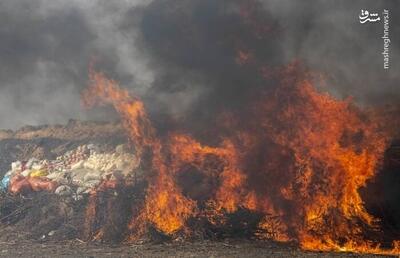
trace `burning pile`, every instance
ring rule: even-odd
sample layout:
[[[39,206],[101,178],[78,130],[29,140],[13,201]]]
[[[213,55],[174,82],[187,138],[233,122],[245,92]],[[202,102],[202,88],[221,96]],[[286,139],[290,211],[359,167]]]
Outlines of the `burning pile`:
[[[216,136],[221,141],[219,146],[203,145],[188,134],[173,131],[164,137],[159,137],[148,118],[143,104],[138,98],[130,96],[126,90],[121,89],[115,81],[107,79],[104,74],[90,71],[91,85],[84,95],[84,103],[89,106],[99,103],[111,103],[120,114],[132,144],[140,157],[146,156],[151,162],[145,199],[141,209],[134,214],[130,222],[131,240],[146,232],[144,227],[150,225],[167,235],[173,235],[177,233],[191,234],[190,222],[194,219],[207,221],[211,225],[223,227],[227,225],[228,217],[243,209],[262,216],[253,235],[278,241],[297,241],[302,248],[309,250],[331,250],[395,254],[399,252],[398,242],[394,242],[392,250],[380,249],[379,243],[368,238],[368,231],[379,232],[378,221],[366,211],[359,191],[376,173],[391,135],[385,129],[384,124],[374,110],[364,110],[357,107],[349,100],[339,101],[326,94],[319,93],[313,86],[308,74],[300,73],[298,64],[294,64],[276,73],[282,79],[273,93],[265,93],[250,109],[247,119],[252,122],[246,123],[234,114],[225,114],[220,125],[224,133]],[[190,178],[198,180],[187,188]]]
[[[393,237],[389,249],[382,245],[379,219],[371,215],[367,209],[359,191],[379,172],[385,151],[392,140],[396,129],[387,122],[397,117],[383,115],[381,110],[358,107],[351,99],[339,100],[317,89],[317,76],[306,70],[298,60],[287,64],[273,63],[274,42],[267,38],[279,34],[279,29],[256,1],[234,1],[226,8],[228,1],[156,1],[147,7],[147,16],[143,19],[144,39],[164,63],[173,64],[172,70],[187,67],[200,73],[214,87],[211,91],[214,104],[212,111],[215,120],[206,125],[205,134],[200,134],[188,126],[163,127],[162,133],[149,116],[144,102],[101,73],[90,68],[90,84],[81,98],[87,107],[98,105],[112,105],[118,113],[135,154],[99,154],[90,146],[83,147],[52,162],[31,160],[27,163],[14,164],[13,169],[2,182],[10,182],[10,192],[19,193],[26,189],[54,191],[59,194],[70,193],[77,195],[88,192],[88,203],[85,213],[85,235],[96,240],[114,239],[134,241],[153,231],[169,237],[195,237],[201,229],[205,236],[211,231],[214,235],[237,234],[241,230],[247,236],[284,242],[295,242],[304,250],[345,251],[388,254],[400,254],[400,242]],[[133,183],[140,170],[146,172],[140,184]],[[117,160],[127,165],[116,165]]]
[[[153,232],[174,238],[237,236],[254,237],[282,242],[296,242],[305,250],[327,250],[395,254],[399,254],[399,242],[394,239],[391,248],[380,247],[383,232],[379,229],[379,220],[369,213],[359,192],[379,171],[385,151],[391,139],[393,130],[387,126],[386,119],[378,110],[358,108],[350,99],[342,101],[316,90],[312,82],[313,78],[303,70],[299,64],[295,63],[274,72],[278,86],[272,90],[262,92],[242,116],[232,112],[223,112],[217,119],[216,131],[210,144],[202,143],[188,133],[172,130],[162,136],[156,131],[147,115],[144,103],[101,73],[90,70],[90,87],[83,93],[83,102],[87,106],[98,104],[112,104],[120,114],[131,145],[120,145],[112,152],[102,152],[93,144],[83,145],[52,160],[33,159],[11,163],[11,169],[2,179],[2,187],[13,194],[25,194],[37,191],[49,191],[63,198],[72,198],[77,203],[86,202],[84,223],[79,233],[90,240],[119,241],[136,241]]]

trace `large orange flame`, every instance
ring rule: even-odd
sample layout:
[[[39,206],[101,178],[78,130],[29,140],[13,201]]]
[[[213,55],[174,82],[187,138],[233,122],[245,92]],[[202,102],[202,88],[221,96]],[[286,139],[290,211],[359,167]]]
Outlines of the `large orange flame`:
[[[389,134],[382,130],[382,121],[371,111],[359,109],[349,100],[341,101],[317,91],[307,76],[297,76],[297,65],[290,65],[280,73],[281,82],[274,92],[256,102],[248,125],[228,128],[229,133],[222,137],[220,146],[215,147],[202,144],[186,134],[172,132],[164,139],[159,138],[146,113],[143,102],[118,86],[117,82],[106,78],[102,73],[90,70],[90,85],[83,95],[83,102],[89,106],[99,103],[112,104],[120,115],[129,137],[139,156],[143,157],[148,150],[153,164],[148,174],[148,185],[144,208],[134,220],[143,224],[148,223],[166,234],[172,234],[185,228],[188,219],[202,216],[199,201],[184,194],[178,179],[185,165],[189,164],[218,182],[206,201],[216,214],[236,212],[240,208],[264,214],[256,234],[261,238],[271,238],[278,241],[297,241],[304,250],[326,250],[396,254],[400,253],[399,243],[395,242],[391,250],[381,249],[378,244],[365,238],[365,228],[377,230],[378,221],[367,212],[358,190],[375,175],[389,139]],[[209,157],[215,157],[219,165],[209,167]],[[207,215],[211,223],[215,217]]]

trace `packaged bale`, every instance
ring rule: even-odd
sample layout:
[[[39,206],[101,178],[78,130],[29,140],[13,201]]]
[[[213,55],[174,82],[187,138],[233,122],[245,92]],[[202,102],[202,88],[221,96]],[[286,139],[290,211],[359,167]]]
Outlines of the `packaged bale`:
[[[23,164],[19,161],[15,161],[17,162],[12,162],[11,165],[11,170],[13,171],[17,171],[19,170],[20,172],[22,165]]]
[[[39,162],[39,160],[35,158],[32,158],[28,160],[25,166],[27,170],[28,169],[32,169],[33,165]]]
[[[67,196],[72,194],[72,191],[70,187],[66,185],[62,185],[57,187],[54,193],[61,196]]]
[[[92,180],[96,180],[100,181],[102,177],[102,173],[99,171],[91,171],[84,175],[83,180],[85,182],[91,181]]]
[[[95,188],[102,182],[99,180],[89,180],[91,181],[84,182],[83,186],[90,189]]]
[[[76,193],[77,195],[86,194],[90,192],[91,188],[89,188],[85,186],[81,186],[77,188]]]
[[[69,172],[54,172],[46,176],[49,179],[58,183],[62,185],[67,185],[71,183],[71,176]]]
[[[76,163],[71,165],[71,170],[74,170],[83,168],[84,160],[81,160]]]
[[[25,193],[33,191],[30,183],[24,176],[18,174],[18,175],[13,176],[10,180],[9,189],[10,192],[14,194],[21,193]]]
[[[5,175],[1,181],[0,188],[0,190],[5,191],[7,191],[8,187],[10,183],[10,177],[9,175]]]
[[[50,180],[45,177],[30,177],[29,176],[28,181],[30,184],[33,191],[45,191],[54,192],[56,189],[58,185],[57,182],[53,181]]]
[[[27,169],[25,169],[22,173],[21,171],[21,175],[23,175],[25,177],[31,176],[30,175],[32,171],[33,170]]]
[[[30,172],[30,177],[44,177],[48,175],[48,174],[47,170],[43,169],[39,169],[41,170],[32,170],[31,174]]]
[[[80,186],[84,184],[84,179],[85,175],[91,172],[93,170],[85,169],[79,169],[75,170],[72,170],[70,173],[71,179],[73,184]]]

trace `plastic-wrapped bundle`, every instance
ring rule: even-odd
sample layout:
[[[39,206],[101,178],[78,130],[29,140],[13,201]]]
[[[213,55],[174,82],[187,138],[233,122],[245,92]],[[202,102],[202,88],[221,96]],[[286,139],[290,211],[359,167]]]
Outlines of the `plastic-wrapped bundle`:
[[[89,145],[83,145],[58,157],[54,160],[40,160],[32,158],[27,161],[16,161],[11,164],[11,169],[4,177],[0,185],[0,189],[8,190],[13,193],[22,193],[28,191],[50,191],[60,195],[80,195],[102,186],[104,187],[104,182],[110,181],[114,182],[122,180],[128,175],[138,168],[139,160],[134,155],[126,152],[126,148],[122,145],[118,146],[114,153],[99,153],[99,148],[91,144]]]

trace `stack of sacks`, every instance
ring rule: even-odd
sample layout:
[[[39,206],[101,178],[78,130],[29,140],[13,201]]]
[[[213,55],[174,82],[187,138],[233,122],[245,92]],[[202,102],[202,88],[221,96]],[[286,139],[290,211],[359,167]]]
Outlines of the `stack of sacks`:
[[[17,174],[10,179],[10,184],[9,191],[14,194],[19,193],[24,193],[32,191],[47,191],[52,192],[56,189],[57,185],[57,183],[50,180],[44,177],[25,177],[20,174]]]
[[[79,163],[88,158],[91,154],[96,152],[97,151],[97,147],[95,145],[91,144],[89,145],[84,145],[80,146],[76,149],[75,150],[66,152],[65,154],[56,158],[56,160],[50,161],[48,165],[49,170],[53,172],[63,172],[71,170],[75,164]]]
[[[139,162],[135,156],[123,150],[123,147],[118,146],[115,152],[111,153],[99,153],[95,147],[91,148],[90,154],[83,159],[76,159],[68,165],[68,168],[62,170],[58,170],[46,176],[52,180],[58,182],[60,186],[56,190],[56,194],[63,195],[68,195],[71,193],[78,195],[89,193],[93,189],[99,186],[103,179],[113,179],[118,178],[118,180],[122,180],[133,173],[133,171],[137,169]],[[84,149],[86,147],[80,147]],[[62,160],[66,159],[60,158]]]
[[[55,191],[56,183],[44,177],[48,174],[47,168],[48,160],[39,160],[32,158],[27,161],[19,161],[11,163],[11,170],[6,173],[2,180],[0,188],[4,190],[8,189],[10,192],[15,193],[31,191],[40,191],[44,190],[51,191]]]
[[[131,175],[137,168],[139,164],[139,160],[132,154],[128,153],[122,145],[118,146],[114,152],[110,153],[99,153],[97,146],[91,144],[81,146],[58,157],[54,160],[38,160],[33,158],[26,162],[19,161],[12,163],[11,169],[4,177],[0,185],[0,188],[7,189],[13,193],[18,193],[32,190],[37,191],[44,190],[53,192],[59,195],[70,195],[76,198],[80,198],[80,195],[87,193],[99,186],[104,179],[110,180],[115,179],[122,180]]]

